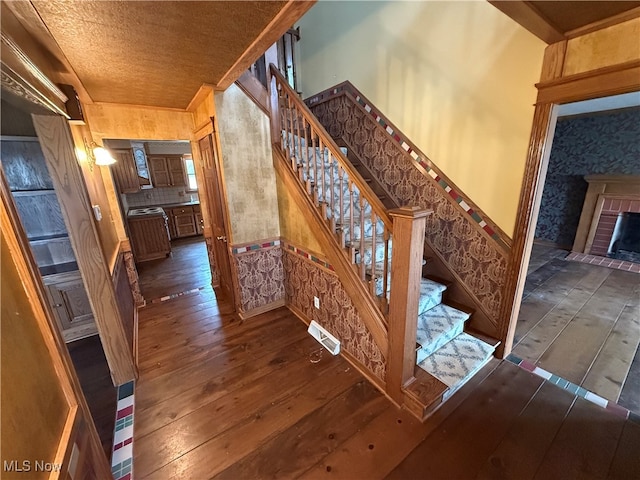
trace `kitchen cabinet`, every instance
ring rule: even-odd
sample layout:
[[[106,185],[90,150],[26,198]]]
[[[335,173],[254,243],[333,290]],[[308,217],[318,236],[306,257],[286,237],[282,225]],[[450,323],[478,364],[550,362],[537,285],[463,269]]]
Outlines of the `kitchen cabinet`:
[[[194,216],[194,211],[192,206],[185,206],[171,209],[171,213],[175,227],[176,234],[176,238],[180,238],[190,236],[197,235],[198,232]]]
[[[117,162],[110,167],[117,188],[120,193],[134,193],[140,191],[140,182],[136,165],[134,158],[132,149],[109,149]]]
[[[200,212],[196,212],[198,213],[194,213],[194,217],[198,234],[203,234],[204,232],[204,223],[202,215]]]
[[[152,181],[154,187],[183,186],[187,187],[187,179],[182,156],[178,155],[149,155],[148,158]]]
[[[142,216],[129,217],[128,220],[130,235],[133,251],[136,262],[140,262],[162,258],[168,256],[171,252],[171,246],[166,215],[140,215]]]
[[[43,281],[48,299],[52,307],[53,312],[62,332],[65,342],[69,342],[90,336],[98,333],[88,297],[79,270],[63,273],[44,276]]]

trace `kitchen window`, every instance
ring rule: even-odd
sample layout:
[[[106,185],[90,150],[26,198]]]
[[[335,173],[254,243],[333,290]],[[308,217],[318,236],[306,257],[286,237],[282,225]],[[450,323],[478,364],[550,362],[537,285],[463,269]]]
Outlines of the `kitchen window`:
[[[198,188],[196,178],[194,161],[190,154],[184,156],[185,167],[187,178],[187,185],[189,191],[197,191]]]

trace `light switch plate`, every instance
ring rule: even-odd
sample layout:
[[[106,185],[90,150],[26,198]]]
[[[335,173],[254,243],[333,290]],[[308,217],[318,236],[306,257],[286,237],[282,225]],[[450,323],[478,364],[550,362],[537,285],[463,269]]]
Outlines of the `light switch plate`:
[[[319,298],[314,296],[314,306],[316,309],[320,309],[320,303]]]

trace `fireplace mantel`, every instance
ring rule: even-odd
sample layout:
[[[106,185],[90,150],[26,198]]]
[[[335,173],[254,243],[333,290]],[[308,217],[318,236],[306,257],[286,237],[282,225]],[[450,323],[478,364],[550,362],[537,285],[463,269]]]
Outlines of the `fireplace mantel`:
[[[633,205],[640,201],[640,176],[636,175],[586,175],[585,179],[589,184],[582,210],[578,227],[572,251],[582,253],[590,253],[605,201],[610,200],[620,200],[620,206],[628,202]]]

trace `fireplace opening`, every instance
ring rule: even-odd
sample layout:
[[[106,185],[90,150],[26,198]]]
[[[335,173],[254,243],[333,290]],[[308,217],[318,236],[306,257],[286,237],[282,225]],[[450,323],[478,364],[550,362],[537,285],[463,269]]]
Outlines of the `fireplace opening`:
[[[610,244],[607,253],[607,257],[639,263],[640,263],[640,213],[630,212],[622,212],[618,214]]]

